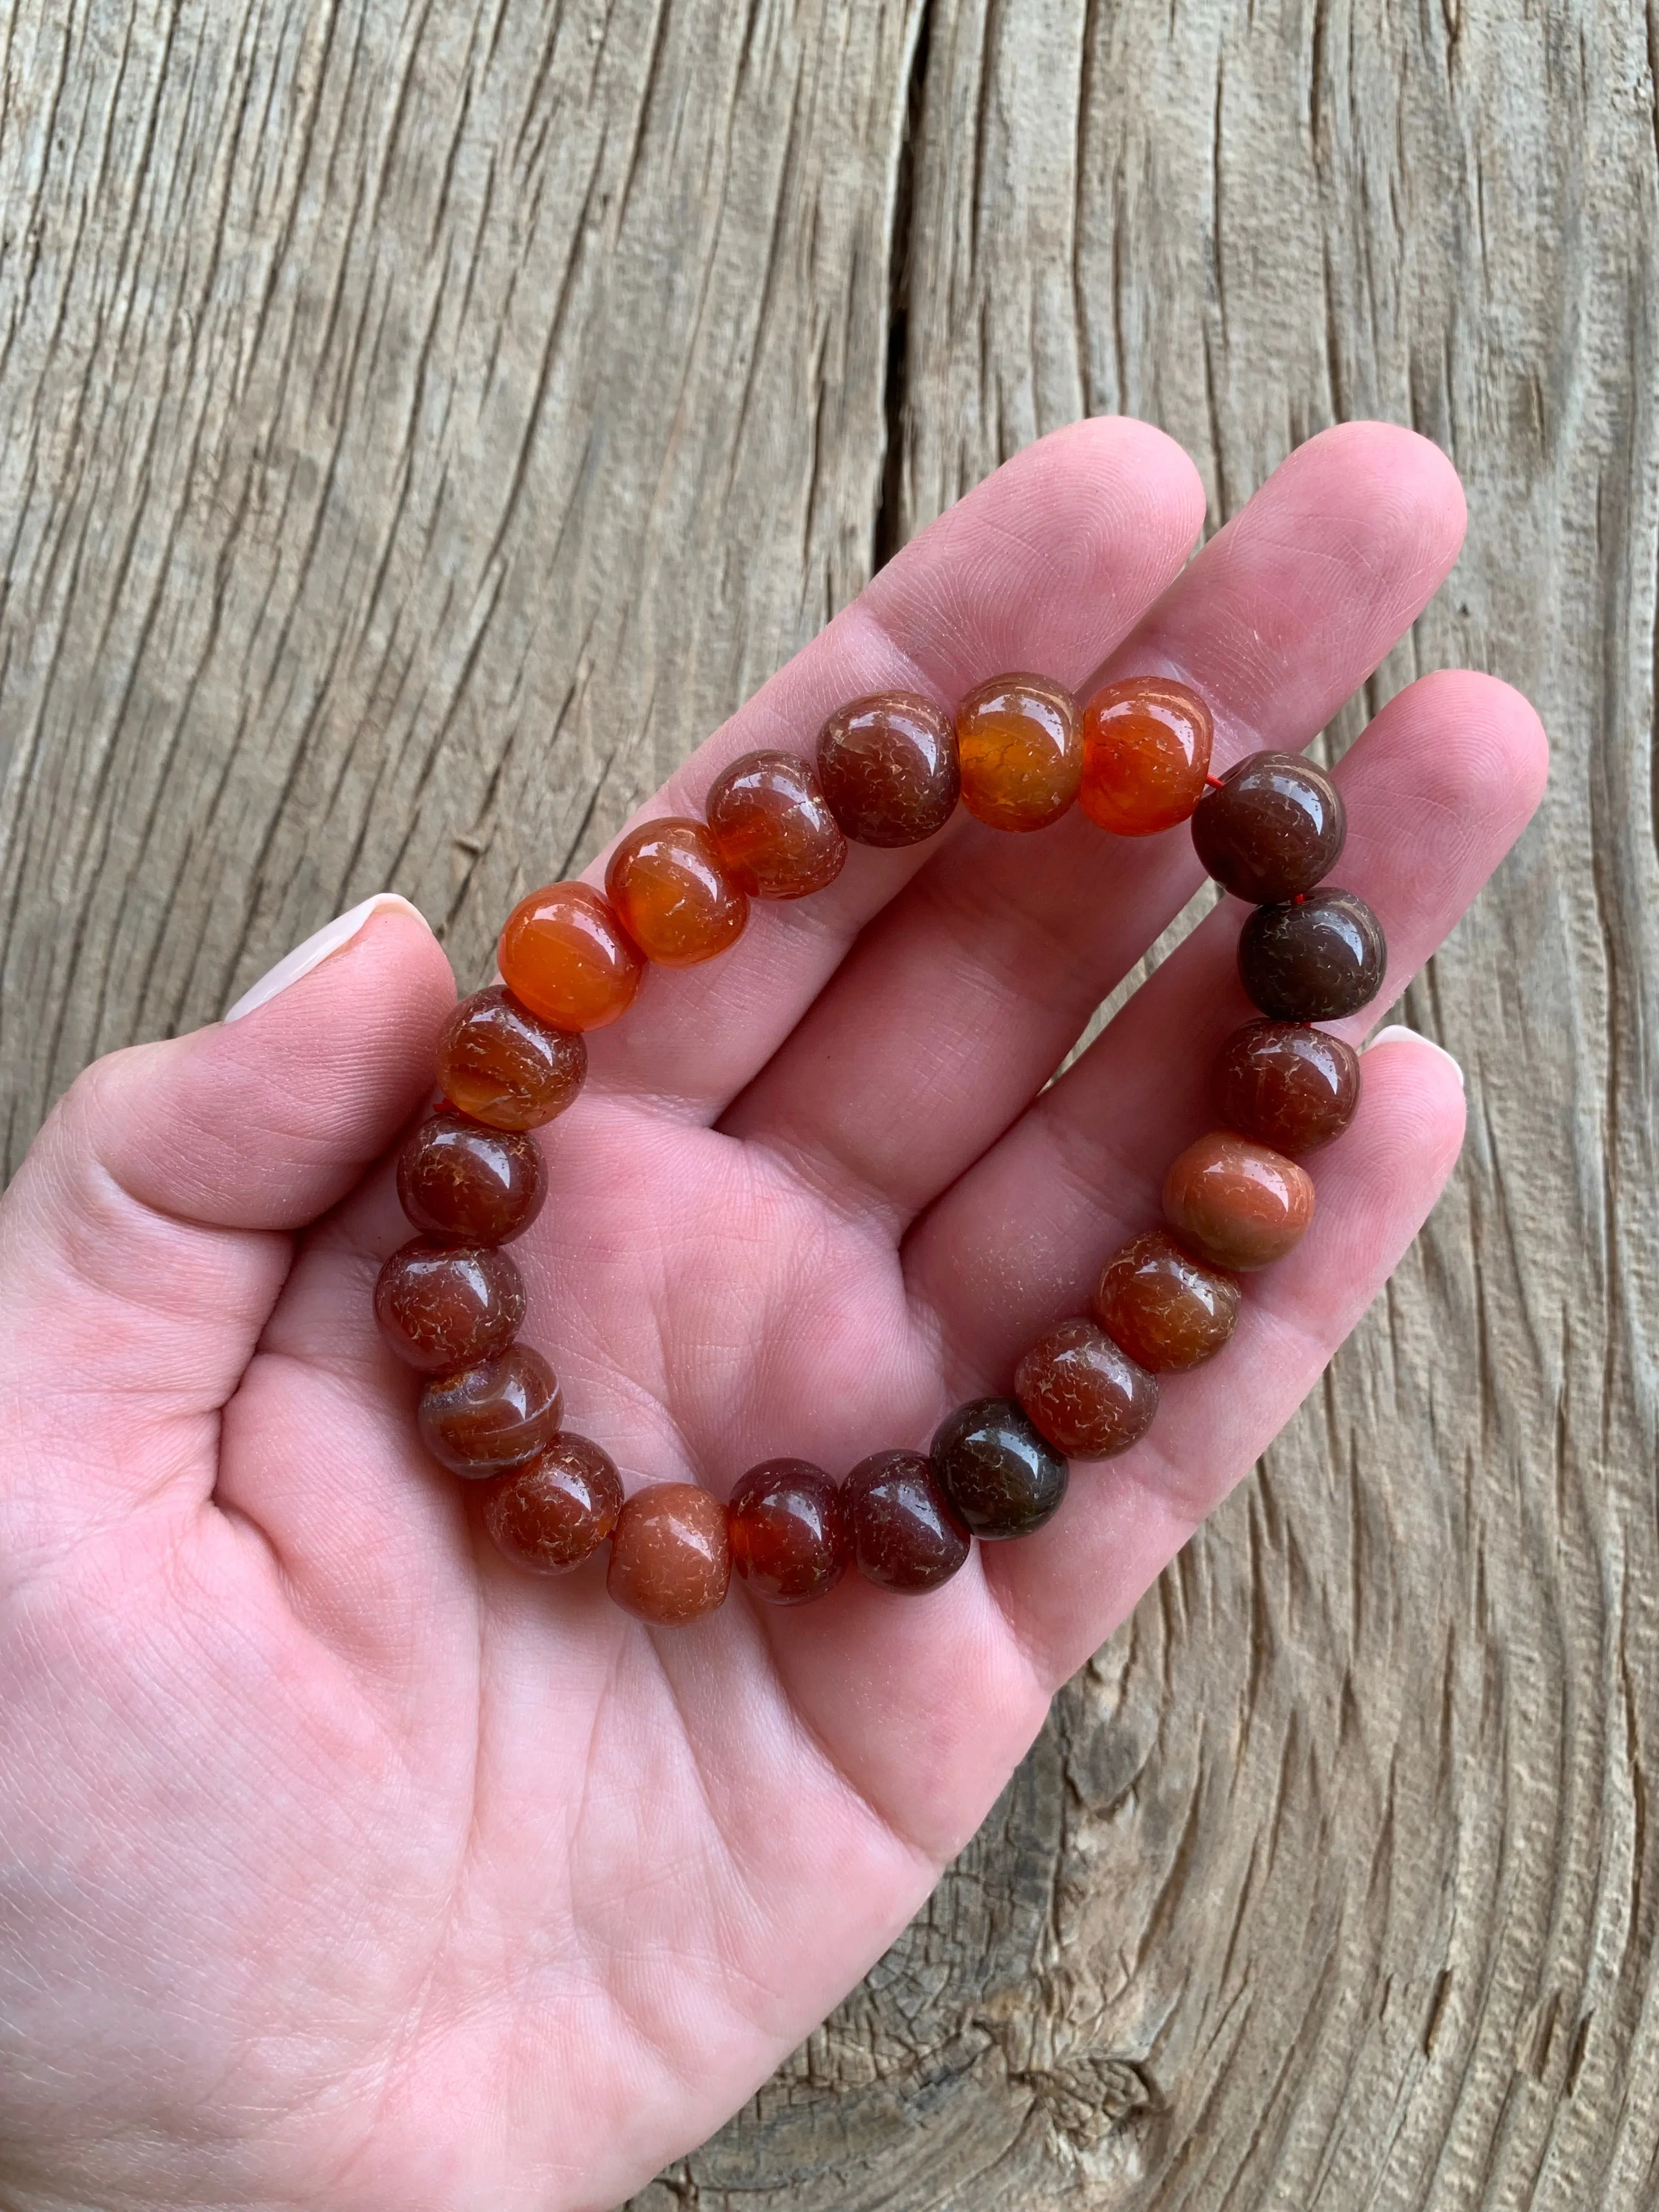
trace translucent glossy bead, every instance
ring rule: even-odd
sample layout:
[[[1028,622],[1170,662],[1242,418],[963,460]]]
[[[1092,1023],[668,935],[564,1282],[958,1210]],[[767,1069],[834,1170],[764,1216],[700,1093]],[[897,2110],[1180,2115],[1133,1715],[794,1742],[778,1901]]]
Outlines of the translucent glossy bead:
[[[526,1465],[492,1483],[483,1502],[486,1530],[506,1558],[532,1572],[551,1575],[569,1571],[590,1557],[612,1532],[623,1504],[623,1486],[614,1462],[599,1445],[582,1437],[566,1431]]]
[[[890,1450],[877,1453],[860,1462],[847,1477],[842,1492],[850,1523],[855,1563],[866,1579],[895,1593],[918,1594],[934,1589],[951,1578],[966,1561],[972,1540],[945,1495],[930,1459],[912,1451]]]
[[[1159,1399],[1158,1378],[1137,1364],[1091,1320],[1078,1318],[1061,1323],[1024,1354],[1016,1371],[1015,1393],[1030,1419],[1054,1449],[1073,1459],[1096,1460],[1120,1454],[1138,1441],[1152,1421]]]
[[[848,844],[831,811],[811,765],[796,756],[779,751],[761,751],[743,757],[725,771],[710,789],[705,808],[710,833],[727,875],[751,898],[791,900],[819,891],[834,881],[845,865]]]
[[[507,988],[533,1013],[556,1028],[578,1032],[607,1025],[625,1012],[637,990],[646,963],[607,901],[587,884],[561,881],[529,895],[511,914],[498,944],[498,963]]]
[[[695,1485],[666,1482],[640,1492],[624,1503],[613,1533],[606,1589],[613,1601],[636,1618],[659,1626],[683,1626],[716,1609],[726,1598],[732,1568],[725,1507],[709,1493]]]
[[[890,691],[855,701],[829,719],[819,737],[817,757],[819,781],[836,820],[848,839],[876,847],[902,847],[931,837],[948,822],[959,794],[960,781],[955,736],[950,720],[924,696]]]
[[[1212,744],[1212,722],[1208,708],[1194,691],[1171,679],[1147,677],[1107,684],[1089,701],[1082,718],[1084,762],[1079,802],[1084,813],[1103,828],[1119,835],[1145,836],[1166,830],[1189,818],[1204,790]]]
[[[1251,1272],[1285,1256],[1300,1241],[1313,1217],[1315,1196],[1311,1178],[1291,1160],[1262,1145],[1229,1131],[1205,1135],[1177,1157],[1166,1176],[1163,1195],[1165,1218],[1179,1240],[1208,1263],[1224,1269]]]
[[[939,1427],[931,1443],[931,1459],[945,1497],[967,1529],[983,1540],[1024,1536],[1042,1526],[1058,1510],[1066,1495],[1069,1474],[1066,1461],[1052,1449],[1014,1400],[988,1396],[957,1407]]]
[[[703,824],[686,817],[670,817],[643,823],[622,838],[606,869],[606,892],[622,923],[643,953],[658,965],[672,968],[695,966],[726,951],[739,937],[748,920],[749,899],[723,869],[713,837]]]
[[[1238,945],[1238,973],[1249,996],[1264,1013],[1281,1020],[1310,1022],[1341,1018],[1367,1006],[1382,987],[1387,964],[1386,942],[1376,915],[1357,894],[1325,887],[1289,904],[1259,907],[1246,921]]]
[[[417,1420],[424,1445],[441,1463],[468,1479],[482,1479],[524,1465],[546,1449],[559,1431],[562,1395],[552,1370],[540,1355],[526,1346],[516,1343],[493,1356],[429,1380],[422,1389]]]
[[[728,1504],[728,1529],[734,1568],[757,1596],[781,1604],[799,1603],[823,1596],[840,1581],[851,1554],[851,1540],[839,1489],[824,1471],[804,1460],[784,1458],[765,1462],[750,1469],[737,1483]]]
[[[412,1224],[431,1235],[480,1244],[501,1244],[520,1236],[539,1213],[546,1194],[546,1170],[539,1146],[530,1134],[485,1127],[453,1111],[440,1110],[416,1126],[403,1144],[396,1169],[399,1200]]]
[[[1199,859],[1208,872],[1231,893],[1256,904],[1285,901],[1312,890],[1336,862],[1346,840],[1346,811],[1340,794],[1327,771],[1299,755],[1263,750],[1237,763],[1200,798],[1192,815],[1192,834]]]
[[[1063,688],[1039,676],[1016,674],[993,678],[968,695],[957,709],[956,726],[963,804],[969,811],[992,827],[1010,831],[1037,830],[1060,818],[1076,799],[1082,772],[1082,739],[1072,697]]]
[[[449,1245],[437,1248],[418,1238],[392,1253],[380,1269],[374,1292],[375,1317],[390,1347],[410,1365],[434,1374],[479,1360],[506,1348],[523,1322],[526,1303],[521,1275],[509,1255],[491,1248]]]
[[[586,1073],[586,1048],[580,1035],[554,1028],[534,1015],[502,986],[492,986],[460,1000],[441,1032],[437,1048],[436,1080],[447,1100],[462,1113],[492,1127],[522,1132],[547,1123],[568,1108],[579,1092]]]
[[[1221,1118],[1226,1125],[1281,1152],[1295,1155],[1312,1151],[1333,1140],[1348,1127],[1358,1105],[1361,1068],[1358,1054],[1341,1039],[1303,1024],[1264,1019],[1246,1024],[1224,1046],[1218,1066],[1218,1091]]]
[[[1212,1358],[1228,1341],[1236,1327],[1241,1300],[1239,1286],[1233,1278],[1193,1258],[1162,1230],[1152,1229],[1130,1241],[1106,1263],[1091,1303],[1092,1316],[1104,1331],[1137,1364],[1153,1373],[1188,1370]]]

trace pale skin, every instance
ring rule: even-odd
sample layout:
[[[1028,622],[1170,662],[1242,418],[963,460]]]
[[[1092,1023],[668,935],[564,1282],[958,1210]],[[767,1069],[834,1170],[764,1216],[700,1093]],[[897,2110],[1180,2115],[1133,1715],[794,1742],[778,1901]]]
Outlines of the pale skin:
[[[609,1605],[599,1561],[556,1581],[526,1577],[493,1553],[466,1490],[418,1450],[412,1381],[375,1336],[369,1291],[402,1227],[386,1155],[429,1092],[433,1037],[455,993],[446,956],[416,916],[393,908],[247,1018],[111,1056],[74,1085],[0,1206],[0,2205],[425,2212],[603,2212],[718,2127],[890,1943],[994,1801],[1064,1681],[1106,1638],[1293,1413],[1419,1229],[1457,1158],[1465,1105],[1455,1068],[1405,1037],[1369,1052],[1355,1125],[1313,1160],[1318,1215],[1294,1255],[1250,1281],[1237,1336],[1212,1365],[1170,1382],[1149,1438],[1119,1460],[1076,1468],[1060,1516],[1030,1540],[982,1548],[941,1592],[899,1599],[850,1579],[819,1606],[769,1610],[742,1594],[695,1628],[652,1631]],[[959,817],[937,840],[899,854],[859,850],[830,892],[762,908],[732,953],[696,971],[652,975],[624,1022],[593,1036],[588,1088],[544,1136],[551,1195],[521,1246],[532,1341],[555,1362],[568,1415],[640,1481],[691,1478],[720,1492],[763,1455],[805,1455],[838,1474],[878,1446],[921,1443],[952,1403],[1006,1385],[1018,1352],[1083,1301],[1114,1244],[1150,1222],[1171,1152],[1204,1128],[1213,1048],[1248,1012],[1231,967],[1241,908],[1211,915],[1059,1084],[1037,1095],[1094,1008],[1198,885],[1189,839],[1110,840],[1076,816],[1032,838],[995,834]],[[1304,446],[1194,559],[1204,498],[1187,457],[1146,426],[1104,420],[1060,432],[1013,459],[926,534],[697,753],[646,812],[692,811],[727,762],[763,744],[808,752],[823,716],[851,696],[902,684],[948,703],[991,673],[1028,667],[1082,690],[1103,675],[1176,673],[1214,705],[1218,761],[1309,742],[1411,624],[1456,556],[1464,507],[1444,457],[1403,429],[1350,425]],[[1547,750],[1533,710],[1491,678],[1448,672],[1395,696],[1340,764],[1352,830],[1336,878],[1378,908],[1392,952],[1383,997],[1341,1030],[1358,1042],[1455,924],[1537,803]]]

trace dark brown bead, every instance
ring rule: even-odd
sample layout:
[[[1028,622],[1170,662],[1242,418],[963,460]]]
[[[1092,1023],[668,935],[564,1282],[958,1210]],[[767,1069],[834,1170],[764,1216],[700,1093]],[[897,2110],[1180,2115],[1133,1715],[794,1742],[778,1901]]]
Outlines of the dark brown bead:
[[[418,1125],[405,1140],[397,1161],[397,1186],[400,1201],[413,1225],[430,1235],[492,1246],[520,1236],[539,1213],[546,1194],[546,1169],[533,1135],[483,1126],[451,1110],[439,1110]]]
[[[994,678],[970,692],[957,708],[956,726],[963,805],[975,817],[999,830],[1020,832],[1039,830],[1060,817],[1076,799],[1082,772],[1082,740],[1073,702],[1064,688],[1036,675],[1014,674]]]
[[[817,742],[819,781],[836,821],[848,839],[878,847],[904,847],[932,836],[948,822],[959,794],[960,777],[955,736],[949,719],[923,696],[891,691],[854,701],[828,720]]]
[[[1058,1510],[1066,1495],[1069,1473],[1066,1462],[1052,1449],[1015,1401],[991,1396],[971,1401],[956,1409],[939,1427],[932,1442],[931,1456],[944,1493],[964,1525],[982,1540],[1024,1536],[1042,1526]]]
[[[1016,1372],[1015,1394],[1032,1423],[1054,1448],[1069,1458],[1092,1460],[1110,1456],[1127,1449],[1146,1431],[1159,1402],[1158,1378],[1139,1366],[1091,1321],[1080,1317],[1060,1323],[1024,1356]]]
[[[470,1479],[483,1479],[524,1465],[546,1449],[559,1431],[562,1395],[552,1370],[540,1355],[525,1345],[514,1344],[495,1355],[428,1381],[421,1392],[417,1419],[422,1439],[432,1455],[454,1472]]]
[[[1267,750],[1237,763],[1200,799],[1192,817],[1192,832],[1198,857],[1208,872],[1231,893],[1255,903],[1281,902],[1312,890],[1335,863],[1345,842],[1346,824],[1344,804],[1330,776],[1316,763],[1295,754]]]
[[[605,878],[606,892],[626,931],[650,960],[659,965],[678,969],[698,964],[727,950],[741,934],[748,921],[749,899],[725,872],[712,836],[702,823],[672,816],[642,823],[623,837],[611,858]]]
[[[705,808],[710,834],[727,874],[750,897],[790,901],[820,890],[835,880],[845,865],[848,844],[835,818],[811,764],[799,757],[781,751],[762,751],[745,756],[726,769],[710,789]]]
[[[1384,981],[1387,957],[1383,933],[1375,914],[1357,894],[1326,887],[1289,904],[1259,907],[1246,922],[1238,944],[1238,971],[1247,994],[1264,1014],[1286,1021],[1309,1022],[1341,1018],[1358,1011],[1376,997]]]
[[[715,1610],[725,1600],[730,1579],[731,1560],[725,1507],[708,1492],[692,1484],[665,1483],[641,1491],[624,1503],[613,1533],[606,1589],[613,1601],[636,1618],[658,1626],[683,1626]]]
[[[1361,1068],[1358,1054],[1345,1041],[1303,1024],[1262,1019],[1244,1024],[1224,1045],[1217,1070],[1221,1119],[1229,1126],[1281,1152],[1295,1155],[1315,1150],[1333,1140],[1348,1127],[1358,1105]]]
[[[965,1562],[971,1547],[970,1536],[945,1495],[930,1460],[915,1451],[888,1450],[868,1456],[852,1470],[842,1486],[857,1567],[866,1579],[891,1591],[912,1595],[934,1589],[951,1578]]]
[[[1190,1145],[1172,1164],[1163,1188],[1165,1218],[1181,1242],[1212,1266],[1249,1272],[1285,1257],[1300,1241],[1313,1217],[1316,1194],[1310,1176],[1294,1162],[1267,1146],[1231,1132],[1214,1132]]]
[[[435,1374],[479,1360],[506,1348],[522,1323],[526,1304],[520,1272],[509,1255],[489,1247],[433,1245],[416,1238],[392,1253],[381,1268],[374,1292],[375,1317],[390,1347],[411,1366]]]
[[[582,1036],[553,1028],[523,1006],[504,986],[493,986],[459,1001],[441,1035],[437,1050],[436,1081],[449,1103],[469,1117],[498,1129],[524,1131],[543,1125],[570,1106],[586,1075],[587,1054]]]
[[[1130,1241],[1107,1262],[1091,1302],[1093,1316],[1108,1335],[1139,1366],[1153,1373],[1188,1370],[1208,1359],[1222,1348],[1234,1331],[1241,1302],[1240,1288],[1231,1276],[1194,1260],[1162,1230],[1152,1229]]]
[[[492,1484],[484,1499],[483,1516],[487,1531],[506,1558],[532,1572],[551,1575],[568,1571],[588,1558],[613,1530],[623,1501],[620,1474],[607,1453],[587,1438],[566,1431],[530,1462]]]
[[[840,1490],[823,1470],[800,1459],[781,1458],[751,1468],[737,1483],[728,1504],[728,1528],[734,1568],[754,1595],[777,1604],[794,1604],[822,1597],[840,1581],[850,1556],[851,1542]]]

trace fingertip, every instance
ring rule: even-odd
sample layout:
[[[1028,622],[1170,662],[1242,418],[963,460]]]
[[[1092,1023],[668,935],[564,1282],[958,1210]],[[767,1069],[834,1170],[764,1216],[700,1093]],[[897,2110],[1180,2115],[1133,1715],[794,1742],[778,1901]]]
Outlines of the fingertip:
[[[1290,477],[1304,474],[1344,487],[1344,503],[1394,515],[1398,526],[1416,527],[1423,535],[1425,556],[1443,574],[1456,558],[1468,527],[1467,500],[1460,477],[1449,457],[1432,440],[1405,426],[1380,420],[1361,420],[1334,425],[1307,440],[1291,454],[1277,473]]]

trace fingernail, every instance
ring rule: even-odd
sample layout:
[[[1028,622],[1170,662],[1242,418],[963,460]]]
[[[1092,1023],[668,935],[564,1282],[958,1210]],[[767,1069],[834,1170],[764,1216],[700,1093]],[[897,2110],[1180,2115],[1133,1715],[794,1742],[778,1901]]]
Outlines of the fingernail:
[[[1405,1040],[1424,1046],[1441,1057],[1455,1073],[1461,1086],[1467,1088],[1462,1066],[1453,1055],[1435,1042],[1402,1024],[1390,1024],[1376,1030],[1364,1048],[1368,1051],[1379,1044]]]
[[[412,915],[426,927],[425,919],[410,902],[394,892],[376,893],[324,926],[281,959],[230,1006],[222,1018],[227,1023],[240,1019],[265,1005],[349,943],[378,912],[398,908]]]

